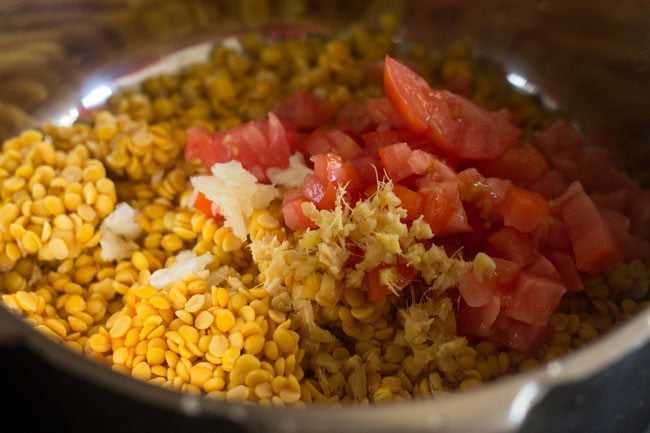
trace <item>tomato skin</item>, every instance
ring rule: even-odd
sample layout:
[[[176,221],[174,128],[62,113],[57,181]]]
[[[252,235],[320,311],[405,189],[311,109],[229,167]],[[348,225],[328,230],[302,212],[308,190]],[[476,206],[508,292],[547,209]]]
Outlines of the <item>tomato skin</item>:
[[[334,107],[324,100],[318,97],[311,92],[303,90],[296,90],[286,101],[273,110],[279,119],[292,125],[299,130],[306,130],[313,129],[327,125],[333,117],[334,111]]]
[[[574,257],[570,254],[560,251],[551,251],[545,254],[555,267],[561,276],[562,279],[565,283],[568,291],[580,291],[584,290],[584,285],[577,269]]]
[[[343,162],[342,156],[331,154],[324,154],[322,155],[316,155],[311,157],[312,162],[314,162],[314,171],[316,176],[323,181],[339,186],[346,186],[348,191],[355,191],[358,187],[358,177],[355,170],[350,164]]]
[[[338,154],[346,161],[352,160],[363,156],[363,150],[352,137],[337,129],[325,131],[326,136],[333,145],[334,153]]]
[[[196,196],[195,197],[192,206],[193,207],[198,210],[209,216],[219,220],[223,219],[219,213],[215,211],[213,204],[202,192],[195,191]]]
[[[483,281],[479,282],[471,272],[464,275],[459,282],[458,289],[466,303],[472,307],[481,307],[491,300],[491,298],[499,293],[506,293],[511,290],[521,270],[521,266],[514,262],[498,258],[493,258],[496,268],[494,272],[483,277]]]
[[[471,271],[462,276],[458,283],[458,289],[463,299],[467,304],[468,306],[476,308],[481,307],[489,302],[495,295],[498,288],[489,277],[485,277],[483,281],[479,282],[474,276]]]
[[[477,166],[479,170],[484,176],[502,178],[510,180],[517,183],[526,183],[533,182],[539,179],[549,170],[549,166],[544,155],[540,153],[537,149],[529,145],[508,147],[503,154],[494,159],[478,162]]]
[[[232,155],[228,148],[221,146],[213,146],[214,141],[220,143],[227,132],[211,132],[199,127],[195,127],[188,130],[188,134],[187,143],[185,147],[184,154],[186,160],[200,159],[208,171],[216,162],[226,162],[233,159]]]
[[[593,202],[586,193],[579,182],[574,182],[565,193],[557,201],[555,206],[567,228],[578,270],[584,271],[593,275],[601,273],[623,259],[623,252],[612,231],[604,220]]]
[[[517,263],[522,266],[525,266],[537,259],[538,253],[530,237],[526,234],[521,233],[510,227],[502,227],[491,234],[488,238],[488,242],[496,252],[498,256]]]
[[[430,225],[433,233],[439,235],[447,235],[471,231],[471,228],[467,221],[467,216],[460,200],[457,183],[452,181],[444,181],[418,190],[423,197],[422,213],[426,222]]]
[[[317,224],[307,217],[306,217],[302,209],[302,204],[308,201],[299,190],[293,190],[286,193],[283,199],[283,213],[284,221],[288,228],[294,231],[301,231],[310,228],[317,228]]]
[[[428,119],[430,116],[430,100],[433,96],[433,91],[425,80],[408,67],[388,56],[386,56],[384,63],[384,86],[385,94],[393,107],[397,112],[402,120],[411,131],[416,132],[424,132],[429,128]]]
[[[386,286],[380,283],[380,277],[379,273],[382,268],[382,266],[375,268],[368,273],[368,285],[367,298],[372,301],[375,300],[380,299],[389,295],[393,292]]]
[[[379,149],[378,153],[382,164],[387,174],[394,182],[398,182],[412,175],[413,173],[408,162],[408,160],[412,153],[412,151],[406,143],[398,143]]]
[[[402,142],[407,143],[412,149],[419,149],[428,147],[432,144],[430,138],[425,134],[420,134],[406,130],[388,130],[386,131],[375,131],[364,133],[362,136],[365,151],[370,155],[374,155],[379,149],[393,144]]]
[[[299,148],[301,152],[307,155],[311,155],[326,154],[332,150],[332,145],[331,143],[325,134],[322,129],[317,129],[310,134],[302,138],[299,144]]]
[[[360,137],[365,133],[372,131],[386,131],[393,129],[404,130],[404,124],[393,108],[387,98],[371,98],[361,102],[353,102],[345,105],[339,112],[337,116],[338,126],[344,132],[351,135],[356,138]]]
[[[379,166],[379,162],[370,157],[362,157],[348,162],[356,172],[358,180],[358,190],[364,191],[370,187],[376,187],[378,179],[383,179]]]
[[[498,316],[501,309],[501,299],[497,296],[492,296],[485,304],[480,307],[472,307],[468,305],[464,299],[460,299],[457,314],[457,331],[459,335],[475,337],[488,337],[494,333],[493,326]]]
[[[554,169],[549,170],[541,177],[527,186],[530,190],[538,193],[550,200],[559,197],[568,188],[569,184],[561,173]]]
[[[548,340],[552,334],[552,329],[549,324],[538,326],[533,325],[520,321],[512,319],[502,312],[495,321],[492,332],[487,338],[492,341],[529,355],[534,356],[544,342]]]
[[[381,264],[366,274],[368,285],[367,298],[372,301],[379,299],[392,294],[391,290],[380,282],[380,271],[387,268],[391,267],[391,265]],[[404,287],[413,279],[417,276],[417,271],[402,262],[398,262],[395,266],[402,279],[402,283],[398,289],[399,291]]]
[[[533,234],[538,249],[563,251],[566,252],[571,252],[572,246],[565,224],[563,223],[553,216],[549,216],[537,227]]]
[[[430,119],[430,133],[439,146],[459,158],[467,160],[487,160],[497,158],[509,147],[515,144],[520,134],[520,130],[497,113],[489,112],[461,96],[445,91],[435,93],[433,114]]]
[[[503,216],[505,225],[512,227],[524,233],[532,232],[550,213],[550,206],[545,198],[538,194],[518,187],[513,186],[508,189],[502,202],[497,207],[497,211]]]
[[[557,269],[549,259],[540,253],[537,258],[525,268],[525,272],[526,271],[534,275],[562,282],[563,280],[561,275]]]
[[[340,156],[346,161],[355,159],[363,156],[363,150],[350,136],[339,130],[321,130],[319,129],[304,137],[299,144],[299,148],[304,154],[312,156],[322,154],[332,153]]]
[[[304,180],[301,189],[302,193],[306,199],[313,202],[317,207],[318,209],[325,210],[332,210],[335,208],[337,187],[332,183],[326,182],[314,175],[307,175]]]
[[[190,160],[198,158],[208,170],[216,163],[223,163],[236,160],[257,177],[260,182],[267,182],[266,169],[273,167],[287,168],[296,135],[292,127],[282,124],[273,113],[269,113],[268,120],[256,122],[249,122],[227,131],[211,132],[201,128],[191,128],[188,132],[188,137],[185,152],[186,159]]]
[[[422,194],[422,215],[424,215],[424,219],[430,226],[434,234],[440,234],[443,230],[453,215],[455,210],[453,205],[449,201],[445,195],[445,191],[438,187],[419,192]]]
[[[437,160],[433,155],[428,152],[418,149],[413,150],[407,161],[408,166],[413,173],[420,175],[425,175],[431,172],[437,161]]]
[[[401,207],[407,211],[406,221],[411,222],[419,218],[422,213],[422,207],[423,199],[421,194],[408,188],[398,184],[395,184],[393,188],[393,193],[401,200]]]
[[[505,309],[505,313],[512,318],[534,326],[542,326],[546,325],[551,315],[555,310],[566,290],[566,288],[563,283],[557,280],[538,276],[525,271],[520,273],[514,289],[509,298],[509,302]]]

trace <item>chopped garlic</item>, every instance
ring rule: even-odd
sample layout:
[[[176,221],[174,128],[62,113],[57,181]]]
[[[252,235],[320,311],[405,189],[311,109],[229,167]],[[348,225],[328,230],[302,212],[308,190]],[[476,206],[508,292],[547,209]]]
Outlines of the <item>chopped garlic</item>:
[[[239,161],[231,161],[223,164],[216,164],[211,168],[212,176],[197,176],[191,178],[191,184],[216,206],[225,219],[225,226],[230,228],[235,236],[242,240],[247,240],[247,227],[251,216],[255,210],[267,208],[271,201],[279,196],[278,190],[270,185],[259,184],[255,176],[243,168]]]
[[[175,264],[168,268],[160,269],[154,272],[149,279],[149,284],[157,288],[161,289],[169,284],[183,279],[191,275],[208,276],[208,272],[205,268],[212,262],[214,258],[209,252],[197,257],[192,251],[183,251],[177,255]]]
[[[142,231],[136,220],[137,215],[137,211],[126,203],[119,203],[115,208],[112,213],[105,218],[100,228],[101,238],[100,237],[101,255],[102,259],[108,261],[119,260],[127,258],[138,249],[138,245],[133,241],[141,235]]]
[[[102,224],[102,228],[109,230],[118,235],[131,239],[137,238],[141,233],[141,228],[136,221],[137,211],[128,204],[123,202],[117,205],[111,214],[108,215],[104,220]]]
[[[267,175],[268,177],[274,185],[282,186],[288,188],[297,188],[301,186],[305,177],[310,174],[313,174],[313,170],[307,167],[302,154],[297,152],[289,158],[289,167],[282,169],[276,167],[272,167],[267,170]]]

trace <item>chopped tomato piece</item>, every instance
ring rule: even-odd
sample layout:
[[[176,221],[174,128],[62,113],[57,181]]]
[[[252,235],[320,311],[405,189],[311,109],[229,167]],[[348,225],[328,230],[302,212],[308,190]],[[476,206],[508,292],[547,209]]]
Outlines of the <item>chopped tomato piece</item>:
[[[379,149],[378,153],[383,166],[387,174],[394,182],[398,182],[414,174],[409,165],[408,160],[411,155],[412,151],[406,143],[397,143],[392,145]]]
[[[471,230],[467,220],[467,216],[460,200],[457,183],[452,181],[444,181],[418,189],[423,197],[423,215],[425,220],[430,226],[434,234],[443,235],[466,232]]]
[[[540,347],[552,334],[552,328],[547,324],[539,326],[533,325],[520,321],[511,319],[502,312],[497,318],[493,327],[493,331],[487,338],[492,341],[502,344],[507,347],[530,355],[534,355]]]
[[[322,129],[317,129],[310,134],[304,137],[299,143],[299,147],[302,152],[307,155],[312,155],[325,154],[332,151],[332,145],[330,141],[325,134]]]
[[[334,129],[332,130],[316,130],[304,137],[300,144],[300,148],[304,154],[311,155],[316,155],[330,153],[341,156],[345,160],[351,160],[362,156],[363,150],[350,136],[339,130]]]
[[[435,95],[433,111],[430,120],[430,133],[436,144],[450,154],[464,160],[482,160],[496,158],[516,142],[520,133],[520,130],[497,114],[485,110],[462,97],[442,90]]]
[[[393,188],[393,192],[401,200],[401,207],[407,211],[406,221],[414,221],[422,215],[422,205],[423,199],[421,194],[408,188],[398,184],[395,184]]]
[[[200,211],[209,216],[216,217],[221,215],[214,211],[213,203],[202,193],[198,191],[195,191],[196,196],[195,197],[192,206],[196,209]]]
[[[557,201],[556,206],[562,219],[566,225],[568,233],[572,243],[577,269],[592,274],[599,274],[618,262],[623,258],[622,250],[612,231],[602,217],[597,208],[578,182],[574,182],[565,193]]]
[[[550,211],[550,207],[546,199],[537,193],[513,186],[508,189],[502,202],[498,205],[497,210],[503,217],[505,225],[515,228],[522,232],[532,232],[548,215]]]
[[[281,123],[273,113],[269,113],[269,120],[257,122],[249,122],[227,131],[212,132],[199,128],[193,128],[189,130],[185,153],[187,159],[199,158],[208,170],[216,163],[223,163],[234,160],[241,162],[242,166],[253,173],[261,181],[266,181],[266,169],[273,167],[286,167],[292,151],[293,141],[296,135],[289,132],[291,128]]]
[[[417,183],[419,188],[427,189],[427,185],[448,181],[458,184],[458,177],[455,171],[441,160],[434,158],[428,170],[429,174],[418,180]]]
[[[566,285],[568,291],[579,291],[584,290],[584,286],[576,265],[574,257],[570,254],[560,251],[552,251],[546,254],[546,255],[553,264],[561,276]]]
[[[563,120],[558,120],[543,131],[535,135],[534,140],[534,144],[548,159],[554,167],[571,168],[575,167],[575,161],[580,158],[580,153],[586,147],[583,139],[573,127]]]
[[[561,298],[567,290],[562,282],[552,279],[541,277],[528,272],[521,272],[519,276],[514,289],[509,298],[509,302],[505,309],[505,313],[511,318],[536,326],[542,326],[547,324],[549,318],[559,303]]]
[[[392,106],[388,99],[384,97],[379,98],[372,98],[365,101],[365,107],[374,125],[377,125],[377,130],[388,130],[392,128],[399,129],[404,129],[403,122]]]
[[[288,228],[294,231],[299,231],[311,228],[316,228],[317,226],[314,222],[305,215],[302,209],[302,204],[308,201],[299,190],[294,190],[286,193],[283,200],[283,213],[284,221]]]
[[[600,209],[609,209],[625,213],[625,208],[630,190],[624,189],[613,191],[614,192],[594,192],[590,194],[590,196],[596,206]],[[565,188],[562,192],[563,192],[567,189]]]
[[[499,292],[506,292],[510,291],[518,275],[521,270],[521,266],[514,262],[498,258],[493,258],[496,268],[492,274],[484,276],[483,281],[478,282],[471,272],[464,275],[459,282],[459,291],[469,306],[475,307],[479,307],[490,301],[493,296]]]
[[[380,279],[380,275],[379,273],[382,267],[378,267],[371,270],[368,274],[368,287],[367,296],[369,300],[376,300],[382,298],[391,294],[392,293],[388,286],[381,284]]]
[[[324,181],[315,175],[307,175],[304,180],[301,190],[304,197],[313,202],[319,209],[326,210],[332,210],[335,208],[337,187],[333,183]]]
[[[535,260],[538,254],[529,235],[521,233],[510,227],[504,227],[497,230],[488,237],[488,242],[494,249],[498,256],[517,263],[523,267]]]
[[[625,214],[630,218],[631,228],[631,232],[636,235],[647,239],[650,235],[650,190],[644,189],[632,189],[628,192],[625,210]]]
[[[358,186],[360,190],[365,190],[370,187],[376,187],[378,179],[382,179],[383,177],[378,168],[379,164],[375,159],[368,157],[362,157],[348,162],[356,172],[358,180]]]
[[[334,152],[339,155],[347,161],[363,156],[363,150],[352,137],[337,129],[326,131],[326,135],[332,144]]]
[[[462,299],[460,300],[457,315],[457,330],[460,336],[489,337],[493,332],[493,325],[499,315],[501,308],[501,299],[497,296],[492,296],[489,301],[480,307],[471,307]]]
[[[312,156],[311,159],[314,163],[314,171],[316,176],[325,182],[333,183],[333,184],[347,187],[349,191],[355,190],[358,186],[358,178],[355,170],[350,164],[343,162],[343,160],[340,156],[332,154],[324,154]]]
[[[461,159],[478,160],[496,158],[517,141],[521,131],[497,113],[488,112],[463,97],[444,91],[433,91],[423,78],[406,66],[387,56],[385,60],[384,79],[385,92],[389,100],[408,128],[415,132],[427,131],[436,144],[446,152]]]
[[[538,226],[534,233],[535,242],[539,249],[557,250],[566,252],[571,251],[572,247],[565,224],[560,221],[553,216],[549,216]]]
[[[387,55],[384,64],[384,87],[385,93],[392,106],[397,112],[402,120],[411,131],[418,132],[424,132],[429,128],[428,121],[431,111],[430,101],[433,97],[433,91],[424,79],[408,67]]]
[[[366,152],[370,155],[372,155],[382,148],[393,144],[402,142],[406,143],[412,148],[417,149],[426,147],[431,144],[431,140],[427,135],[415,133],[407,130],[389,130],[385,131],[374,131],[363,134],[362,137],[365,147]]]
[[[381,270],[391,267],[391,265],[382,264],[371,270],[367,275],[368,277],[368,287],[367,296],[369,300],[376,300],[389,295],[392,293],[389,287],[380,282],[380,274]],[[407,285],[417,274],[417,271],[402,263],[398,263],[397,265],[393,265],[402,278],[401,284],[396,288],[401,289]]]
[[[283,121],[290,123],[296,128],[301,130],[308,129],[313,129],[327,125],[330,121],[334,113],[334,108],[331,104],[316,96],[311,92],[303,90],[297,90],[289,97],[290,98],[272,111]]]
[[[424,175],[429,173],[433,168],[436,163],[437,159],[430,153],[419,149],[412,151],[412,152],[407,161],[410,169],[413,173],[420,175]]]
[[[346,105],[339,111],[337,118],[340,129],[356,138],[369,131],[386,131],[393,128],[403,130],[404,126],[402,121],[386,98],[372,98],[362,102],[353,102]]]
[[[548,199],[554,199],[560,196],[567,188],[569,184],[558,170],[553,169],[548,171],[540,178],[528,185],[528,189],[536,192]]]
[[[418,271],[410,266],[399,258],[396,267],[401,276],[404,278],[405,282],[408,282],[416,278],[418,274]]]
[[[492,279],[487,276],[480,282],[475,278],[472,272],[468,272],[460,278],[458,285],[458,289],[464,301],[471,307],[480,307],[488,303],[494,296],[498,288]]]
[[[553,264],[548,258],[541,254],[539,254],[537,258],[525,268],[526,271],[534,275],[543,277],[554,280],[563,281],[561,275]]]
[[[365,253],[364,249],[360,246],[350,241],[346,241],[346,249],[348,250],[349,254],[348,258],[345,265],[353,267],[362,262],[364,257]]]
[[[505,152],[495,159],[478,162],[478,170],[485,176],[502,178],[510,180],[514,182],[532,182],[538,180],[548,171],[549,167],[545,157],[535,148],[529,145],[523,146],[513,146],[506,149]]]
[[[629,235],[630,227],[630,219],[626,216],[619,212],[615,210],[609,209],[599,209],[600,214],[604,221],[611,230],[616,239],[621,242]]]
[[[502,292],[506,292],[510,290],[514,284],[521,270],[521,267],[518,263],[499,258],[492,258],[496,266],[495,274],[490,278]]]

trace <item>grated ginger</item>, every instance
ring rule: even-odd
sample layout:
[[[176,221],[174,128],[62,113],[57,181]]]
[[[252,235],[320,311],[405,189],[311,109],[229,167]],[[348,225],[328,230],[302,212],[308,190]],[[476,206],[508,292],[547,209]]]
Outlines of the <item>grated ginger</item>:
[[[195,189],[202,193],[219,209],[219,213],[224,217],[225,221],[224,225],[230,228],[235,236],[244,241],[248,238],[246,228],[254,211],[267,208],[271,201],[280,196],[277,189],[270,185],[259,184],[255,176],[242,167],[241,163],[236,160],[221,164],[216,164],[211,168],[212,175],[191,177],[191,182]]]
[[[476,266],[463,260],[459,254],[448,256],[443,248],[429,242],[434,237],[431,228],[422,217],[408,225],[403,222],[405,212],[393,190],[391,181],[380,184],[378,190],[371,198],[357,202],[353,208],[343,200],[345,189],[339,188],[335,210],[319,210],[310,202],[303,203],[303,212],[318,225],[316,229],[298,233],[292,238],[280,240],[276,238],[256,240],[250,244],[253,259],[263,275],[263,287],[272,294],[274,307],[289,313],[292,320],[299,328],[307,351],[313,353],[337,338],[326,328],[327,321],[323,321],[321,310],[335,311],[345,291],[367,291],[364,275],[379,266],[386,266],[379,273],[379,280],[397,294],[406,283],[396,268],[399,259],[420,272],[429,289],[427,297],[407,309],[399,309],[404,329],[397,339],[403,346],[412,348],[417,359],[424,364],[435,360],[442,345],[455,344],[455,323],[451,299],[439,296],[447,289],[455,285],[465,272],[489,270],[490,266],[483,255],[477,257],[480,263]],[[348,265],[351,243],[363,252],[361,260],[354,266]],[[308,281],[315,278],[319,285],[312,287],[309,282],[298,284],[294,281]],[[286,281],[295,282],[287,286]]]

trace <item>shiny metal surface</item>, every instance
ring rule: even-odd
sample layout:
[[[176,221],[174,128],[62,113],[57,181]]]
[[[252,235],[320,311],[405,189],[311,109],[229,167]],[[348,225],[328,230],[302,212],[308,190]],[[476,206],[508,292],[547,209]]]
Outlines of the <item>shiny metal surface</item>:
[[[534,86],[553,104],[572,115],[594,143],[620,148],[624,164],[634,172],[649,173],[650,151],[650,3],[643,0],[600,1],[576,0],[513,1],[509,0],[368,1],[248,0],[213,1],[99,0],[0,0],[0,136],[6,136],[16,129],[45,120],[69,121],[74,118],[74,109],[101,97],[118,83],[113,79],[134,70],[134,60],[150,65],[167,54],[245,29],[270,29],[278,23],[316,27],[326,31],[360,20],[371,20],[387,8],[396,12],[404,20],[400,39],[421,41],[436,49],[463,38],[479,51],[505,66],[514,85]],[[435,400],[360,409],[350,408],[271,409],[219,403],[158,389],[118,375],[55,344],[0,308],[0,345],[22,342],[57,366],[130,397],[155,404],[188,417],[210,416],[227,418],[251,431],[300,432],[500,432],[516,431],[547,392],[562,384],[579,383],[650,345],[650,310],[641,311],[635,318],[583,350],[530,373],[502,379],[476,391],[458,393]],[[177,56],[164,61],[172,67],[186,61]],[[650,383],[631,384],[646,390],[650,400]],[[201,55],[198,47],[188,57]]]

